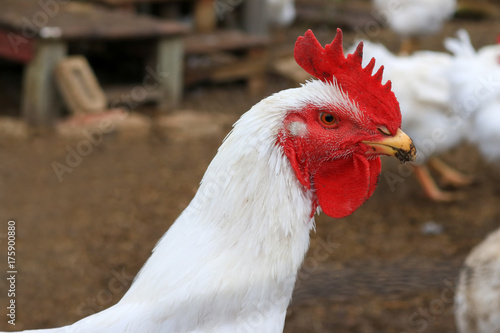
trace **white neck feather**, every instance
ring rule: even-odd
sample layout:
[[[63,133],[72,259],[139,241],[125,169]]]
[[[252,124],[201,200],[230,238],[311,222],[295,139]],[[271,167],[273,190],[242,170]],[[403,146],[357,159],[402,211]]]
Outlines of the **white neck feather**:
[[[195,330],[202,325],[205,330],[230,331],[243,325],[250,325],[251,314],[260,313],[265,320],[257,327],[274,332],[282,329],[285,313],[292,293],[296,275],[309,246],[309,231],[314,225],[314,220],[311,216],[313,195],[298,182],[280,146],[276,144],[277,136],[286,113],[299,105],[284,105],[304,89],[290,89],[266,98],[242,116],[224,142],[208,168],[198,191],[193,200],[160,241],[130,289],[118,305],[143,303],[155,304],[152,315],[163,317],[162,328],[169,329]],[[228,326],[220,326],[225,317]]]

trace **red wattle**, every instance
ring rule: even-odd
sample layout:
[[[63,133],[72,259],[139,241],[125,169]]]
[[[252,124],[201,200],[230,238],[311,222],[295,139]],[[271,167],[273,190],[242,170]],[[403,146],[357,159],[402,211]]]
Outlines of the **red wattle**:
[[[373,194],[375,190],[379,180],[381,171],[381,160],[378,156],[377,158],[368,161],[370,166],[370,187],[368,193],[367,199],[369,199]]]
[[[364,155],[358,154],[354,154],[352,158],[344,159],[339,159],[323,163],[318,169],[314,176],[314,185],[318,199],[319,204],[324,213],[331,217],[338,218],[342,218],[351,214],[363,204],[373,193],[377,184],[381,169],[381,163],[380,158],[368,160]]]

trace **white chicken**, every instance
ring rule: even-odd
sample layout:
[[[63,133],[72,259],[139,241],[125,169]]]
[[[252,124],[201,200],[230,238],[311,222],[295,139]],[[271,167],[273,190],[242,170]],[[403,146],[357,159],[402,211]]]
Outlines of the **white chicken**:
[[[437,156],[455,146],[466,139],[467,124],[458,117],[450,103],[451,85],[446,75],[449,67],[452,62],[452,56],[446,53],[426,51],[418,51],[409,56],[398,56],[393,54],[382,45],[364,41],[365,47],[365,56],[376,58],[378,62],[384,64],[384,78],[393,81],[393,90],[400,103],[403,117],[402,128],[412,137],[419,152],[418,158],[414,170],[427,196],[436,201],[449,201],[457,199],[458,195],[441,190],[431,176],[428,168],[428,164],[439,172],[444,183],[456,186],[467,185],[472,181],[471,177],[464,175],[444,164]]]
[[[496,163],[500,163],[500,45],[489,45],[481,48],[476,52],[470,41],[468,33],[464,30],[459,30],[457,39],[446,39],[445,45],[449,51],[453,53],[454,57],[448,73],[452,87],[452,94],[451,99],[454,107],[463,119],[471,125],[468,138],[480,151],[485,158]]]
[[[266,2],[267,10],[266,14],[269,22],[271,26],[276,27],[286,27],[290,25],[294,21],[296,16],[296,12],[294,0],[267,0]]]
[[[459,333],[500,333],[500,228],[492,233],[481,243],[475,247],[467,257],[461,270],[456,291],[455,300],[455,317],[458,330]]]
[[[449,19],[454,13],[456,5],[456,0],[373,0],[373,3],[378,13],[394,32],[404,39],[401,48],[401,53],[409,54],[418,48],[418,37],[431,35],[441,30],[445,21]]]
[[[341,218],[350,214],[372,195],[377,183],[381,167],[380,154],[395,156],[402,161],[413,160],[416,153],[411,139],[400,130],[401,116],[398,103],[388,84],[381,85],[382,70],[372,76],[373,62],[366,68],[361,68],[362,44],[353,55],[343,56],[341,30],[337,35],[332,43],[323,48],[310,31],[298,39],[295,48],[295,59],[304,69],[319,79],[308,82],[301,87],[282,91],[262,100],[241,117],[223,143],[208,168],[193,200],[161,239],[129,290],[119,302],[110,308],[65,327],[40,332],[96,333],[125,332],[248,332],[269,333],[282,332],[287,308],[292,294],[297,273],[309,245],[309,233],[314,225],[314,212],[321,210],[331,217]]]

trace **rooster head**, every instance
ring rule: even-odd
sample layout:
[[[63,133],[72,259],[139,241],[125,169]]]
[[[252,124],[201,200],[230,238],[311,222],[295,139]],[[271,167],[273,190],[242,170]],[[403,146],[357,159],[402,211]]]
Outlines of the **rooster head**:
[[[316,194],[315,204],[331,217],[342,218],[352,213],[364,203],[374,192],[381,170],[380,155],[390,155],[396,157],[403,162],[415,160],[416,151],[412,141],[401,129],[401,115],[398,102],[391,88],[391,82],[381,85],[383,66],[373,76],[374,58],[365,68],[361,68],[363,45],[359,44],[355,52],[345,57],[342,46],[342,33],[339,28],[332,43],[323,48],[310,30],[296,41],[294,54],[297,63],[309,73],[319,79],[307,82],[302,88],[307,92],[300,107],[289,112],[285,117],[282,128],[278,136],[278,141],[289,161],[299,182]]]

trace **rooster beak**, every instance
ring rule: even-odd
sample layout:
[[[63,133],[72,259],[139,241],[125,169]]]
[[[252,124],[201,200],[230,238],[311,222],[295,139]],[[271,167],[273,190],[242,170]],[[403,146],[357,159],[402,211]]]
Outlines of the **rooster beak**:
[[[399,128],[394,136],[388,136],[385,138],[378,141],[361,141],[371,148],[365,154],[381,154],[385,155],[394,156],[402,162],[415,161],[416,155],[416,149],[411,138],[400,129]]]

